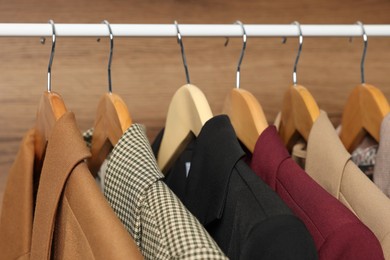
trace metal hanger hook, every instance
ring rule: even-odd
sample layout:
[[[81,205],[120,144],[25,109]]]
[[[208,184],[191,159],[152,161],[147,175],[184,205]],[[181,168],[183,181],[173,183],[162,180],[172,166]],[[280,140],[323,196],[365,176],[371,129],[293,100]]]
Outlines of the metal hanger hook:
[[[245,53],[247,40],[247,36],[245,28],[242,22],[240,21],[236,21],[235,24],[237,24],[241,26],[243,34],[243,43],[241,52],[238,63],[237,67],[236,76],[236,88],[239,89],[240,87],[240,70],[243,58]]]
[[[364,44],[363,54],[362,54],[360,70],[361,68],[361,83],[364,84],[365,82],[365,76],[364,71],[365,67],[365,60],[368,44],[368,37],[365,30],[364,26],[362,22],[359,21],[355,23],[357,24],[361,27],[362,31],[363,40]]]
[[[297,83],[297,67],[299,59],[301,54],[303,43],[303,36],[300,23],[298,21],[294,21],[292,24],[298,25],[297,26],[299,33],[299,46],[297,55],[295,61],[293,71],[293,84],[296,85]]]
[[[52,29],[52,45],[50,57],[49,59],[48,70],[47,79],[48,77],[47,90],[49,92],[51,92],[51,70],[54,57],[55,52],[56,38],[56,33],[55,26],[53,20],[49,20],[50,25],[51,23]]]
[[[108,28],[109,32],[110,42],[110,49],[108,65],[108,89],[109,93],[112,93],[112,86],[111,71],[111,67],[113,54],[114,44],[114,38],[111,27],[108,21],[107,20],[103,20],[102,23],[106,24]]]
[[[177,41],[179,45],[180,45],[182,58],[185,71],[187,84],[190,84],[190,78],[187,64],[186,57],[183,44],[182,37],[179,28],[179,26],[176,20],[175,19],[174,23],[176,27],[177,33]]]

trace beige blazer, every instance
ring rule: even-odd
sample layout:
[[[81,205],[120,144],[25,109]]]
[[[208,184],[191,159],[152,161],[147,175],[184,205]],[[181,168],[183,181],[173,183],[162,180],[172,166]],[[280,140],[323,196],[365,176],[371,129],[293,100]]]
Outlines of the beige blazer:
[[[380,135],[380,141],[378,151],[375,160],[374,176],[373,179],[375,184],[390,198],[390,114],[388,114],[383,120],[381,124]]]
[[[34,171],[34,130],[30,130],[24,138],[18,154],[10,172],[4,197],[3,207],[0,222],[0,259],[48,259],[52,258],[71,259],[139,259],[143,258],[133,240],[115,214],[98,188],[86,165],[85,160],[90,154],[77,127],[73,113],[68,112],[57,122],[49,139],[44,163],[40,173]],[[36,179],[40,175],[39,188],[35,197]],[[34,210],[34,200],[36,205]]]
[[[362,222],[371,229],[381,243],[384,253],[386,259],[390,259],[390,201],[376,185],[366,177],[354,163],[350,159],[350,154],[346,151],[337,134],[326,113],[321,111],[320,115],[312,127],[309,137],[307,147],[307,153],[305,170],[319,184],[357,215]]]

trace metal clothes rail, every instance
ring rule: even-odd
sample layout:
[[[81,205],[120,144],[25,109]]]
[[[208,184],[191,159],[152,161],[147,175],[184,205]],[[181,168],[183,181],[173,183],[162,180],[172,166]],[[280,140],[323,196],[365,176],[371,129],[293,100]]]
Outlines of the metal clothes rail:
[[[177,37],[177,32],[174,24],[111,24],[111,26],[114,36],[131,37]],[[242,30],[240,25],[232,24],[179,24],[181,35],[184,37],[242,37]],[[346,25],[322,25],[304,24],[300,26],[304,37],[362,37],[362,30],[360,26],[356,24]],[[0,37],[11,37],[52,36],[52,26],[48,23],[0,23]],[[97,37],[110,36],[106,24],[67,24],[55,23],[56,35],[61,37],[65,36],[70,37]],[[282,25],[268,24],[244,24],[246,31],[248,37],[297,37],[299,34],[297,26],[292,24]],[[368,24],[364,26],[368,37],[390,37],[390,25],[372,25]]]

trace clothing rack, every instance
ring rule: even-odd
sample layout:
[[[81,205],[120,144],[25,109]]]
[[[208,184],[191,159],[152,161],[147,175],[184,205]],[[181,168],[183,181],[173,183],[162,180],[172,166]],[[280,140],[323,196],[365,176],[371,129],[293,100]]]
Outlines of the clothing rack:
[[[114,36],[125,37],[177,37],[177,31],[175,25],[173,24],[111,24],[111,26]],[[234,24],[179,24],[180,32],[183,37],[242,37],[242,29],[240,25]],[[303,24],[301,28],[303,36],[308,37],[362,37],[362,30],[361,26],[357,24],[343,25],[315,25]],[[48,23],[0,23],[0,37],[11,37],[16,36],[20,37],[43,36],[52,36],[52,26]],[[97,37],[110,36],[106,24],[63,24],[59,23],[55,25],[57,36],[66,37]],[[283,25],[267,24],[244,24],[246,32],[248,37],[298,37],[299,33],[297,25],[291,24]],[[390,25],[370,25],[364,25],[367,37],[390,37]]]

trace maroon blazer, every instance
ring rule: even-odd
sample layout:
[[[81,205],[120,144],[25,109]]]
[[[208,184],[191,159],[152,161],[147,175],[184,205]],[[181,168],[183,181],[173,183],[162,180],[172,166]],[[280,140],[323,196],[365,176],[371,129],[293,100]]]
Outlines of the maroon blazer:
[[[257,141],[250,165],[252,169],[259,176],[273,189],[292,210],[306,225],[314,240],[318,253],[319,259],[384,259],[383,251],[378,240],[370,230],[348,209],[319,185],[303,170],[291,159],[289,154],[278,135],[275,126],[268,126],[260,136]]]

